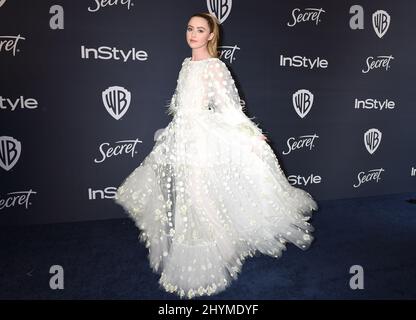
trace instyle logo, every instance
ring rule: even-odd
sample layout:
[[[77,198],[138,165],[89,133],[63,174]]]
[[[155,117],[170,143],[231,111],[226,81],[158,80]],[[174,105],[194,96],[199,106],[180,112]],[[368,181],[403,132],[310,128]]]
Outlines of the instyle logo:
[[[232,8],[232,0],[206,0],[208,11],[212,14],[216,16],[219,21],[220,24],[224,22],[226,20],[230,13]]]
[[[374,180],[377,184],[381,179],[381,173],[385,171],[385,169],[381,168],[377,169],[373,169],[369,170],[368,171],[367,173],[362,171],[357,175],[357,178],[358,182],[352,186],[355,188],[357,188],[359,187],[363,184],[365,183],[374,182]]]
[[[137,154],[136,147],[137,143],[142,143],[141,140],[136,139],[134,140],[123,140],[115,142],[115,146],[111,146],[110,143],[106,142],[102,143],[99,147],[99,151],[102,157],[98,159],[96,158],[94,159],[94,163],[101,163],[110,158],[122,155],[126,155],[130,154],[132,158]]]
[[[136,61],[145,61],[148,59],[148,55],[146,51],[142,50],[136,50],[136,48],[133,48],[127,51],[113,47],[103,46],[96,48],[88,48],[83,45],[81,47],[81,59],[110,60],[121,60],[122,62],[126,62],[129,60]]]
[[[302,56],[285,57],[285,56],[281,54],[280,57],[280,66],[285,66],[298,68],[315,69],[315,68],[320,69],[320,68],[325,69],[328,67],[328,61],[325,59],[318,57],[314,59],[312,59]]]
[[[219,46],[218,49],[219,53],[220,51],[219,58],[221,59],[228,60],[229,63],[231,63],[236,59],[234,55],[237,50],[240,50],[240,48],[236,45],[232,46]]]
[[[289,181],[291,185],[298,186],[306,186],[312,184],[318,184],[322,182],[322,180],[321,176],[311,174],[307,177],[305,177],[298,175],[289,175],[288,177],[288,181]]]
[[[367,150],[370,154],[372,154],[376,151],[379,146],[381,142],[382,134],[379,130],[375,128],[371,128],[364,133],[364,144]]]
[[[394,59],[395,58],[391,55],[389,56],[377,56],[375,57],[371,56],[367,57],[366,62],[367,69],[362,69],[362,73],[367,73],[372,70],[377,69],[381,69],[385,68],[387,72],[390,67],[390,61]]]
[[[23,37],[22,38],[20,34],[16,36],[15,36],[10,35],[0,36],[0,53],[4,52],[9,53],[7,52],[11,52],[14,57],[16,53],[21,51],[17,47],[19,40],[25,40],[27,39]]]
[[[131,3],[131,0],[94,0],[94,7],[88,7],[88,11],[91,12],[96,12],[103,8],[107,6],[117,6],[115,5],[123,6],[123,5],[127,7],[128,10],[135,4]]]
[[[320,15],[326,11],[321,8],[305,8],[303,12],[298,8],[296,8],[292,10],[292,22],[288,22],[286,26],[293,27],[299,23],[308,22],[314,22],[316,26],[317,25],[321,22]]]
[[[0,136],[0,167],[7,171],[13,168],[19,159],[21,154],[21,142],[9,136]]]
[[[94,200],[101,199],[99,200],[106,199],[111,199],[115,198],[116,193],[117,189],[116,187],[107,187],[103,189],[96,189],[88,188],[87,193],[88,191],[88,200]]]
[[[315,134],[311,135],[307,135],[299,136],[298,138],[292,137],[290,137],[287,141],[288,150],[286,151],[282,151],[283,155],[287,155],[291,153],[292,151],[302,149],[307,149],[312,150],[313,147],[315,147],[314,142],[316,138],[320,137]]]
[[[126,89],[120,86],[113,86],[108,88],[102,92],[102,100],[105,107],[107,111],[114,119],[118,120],[122,118],[127,111],[130,105],[131,101],[131,93]]]
[[[308,90],[306,89],[301,89],[297,91],[292,95],[292,99],[293,105],[295,110],[299,116],[299,117],[303,118],[308,114],[311,109],[313,104],[314,98],[313,94]]]
[[[372,14],[372,21],[374,30],[379,38],[382,38],[386,33],[389,28],[391,19],[390,15],[385,11],[383,10],[378,10]]]
[[[388,99],[382,100],[381,100],[370,98],[363,100],[356,98],[354,101],[354,109],[366,109],[381,110],[379,111],[386,110],[390,110],[394,109],[396,105],[394,101]]]
[[[413,177],[415,177],[416,175],[416,168],[412,166],[411,169],[410,175]]]
[[[10,192],[6,194],[6,198],[4,199],[0,199],[0,211],[5,209],[14,207],[23,206],[24,206],[26,210],[32,203],[29,202],[31,194],[32,195],[38,193],[31,189],[27,191],[20,191]]]
[[[0,96],[0,110],[6,110],[11,109],[9,110],[14,111],[18,109],[34,109],[38,108],[38,103],[36,99],[32,98],[25,98],[21,96],[13,101],[13,100],[9,98],[5,98],[2,96]]]

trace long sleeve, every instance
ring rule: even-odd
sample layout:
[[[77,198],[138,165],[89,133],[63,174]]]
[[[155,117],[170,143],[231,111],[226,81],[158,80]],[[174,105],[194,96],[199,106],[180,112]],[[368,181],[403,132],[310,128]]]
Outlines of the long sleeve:
[[[214,60],[214,62],[209,64],[205,78],[207,78],[207,95],[209,100],[213,105],[214,111],[220,114],[224,121],[253,136],[258,136],[263,134],[263,131],[259,128],[257,124],[253,123],[251,119],[246,116],[243,111],[243,107],[240,103],[240,98],[233,78],[225,63],[218,59]]]

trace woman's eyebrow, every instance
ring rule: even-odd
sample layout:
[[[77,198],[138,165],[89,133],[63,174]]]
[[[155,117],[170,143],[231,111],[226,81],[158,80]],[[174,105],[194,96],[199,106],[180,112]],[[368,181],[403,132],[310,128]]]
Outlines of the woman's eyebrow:
[[[205,30],[205,28],[201,26],[196,28],[201,28]],[[188,27],[194,27],[192,25],[188,25]]]

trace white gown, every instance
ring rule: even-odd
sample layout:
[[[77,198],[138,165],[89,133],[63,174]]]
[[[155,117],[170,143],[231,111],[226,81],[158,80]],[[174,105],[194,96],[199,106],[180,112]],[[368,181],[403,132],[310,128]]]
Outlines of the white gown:
[[[143,161],[124,181],[117,190],[115,201],[122,206],[134,221],[140,232],[139,238],[149,250],[149,261],[153,271],[161,274],[159,283],[165,290],[187,298],[204,295],[210,295],[223,291],[238,274],[246,257],[260,252],[277,258],[286,250],[286,242],[292,243],[302,249],[307,249],[312,241],[313,226],[307,222],[318,206],[308,192],[290,185],[269,145],[260,138],[262,130],[243,113],[239,95],[230,72],[223,61],[217,58],[194,61],[189,57],[183,60],[175,92],[167,107],[166,113],[173,115],[173,119],[158,138],[151,152]]]

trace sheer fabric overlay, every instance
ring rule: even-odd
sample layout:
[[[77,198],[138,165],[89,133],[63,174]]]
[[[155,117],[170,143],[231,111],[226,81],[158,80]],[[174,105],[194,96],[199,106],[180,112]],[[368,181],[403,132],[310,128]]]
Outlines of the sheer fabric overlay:
[[[290,185],[271,147],[260,138],[263,133],[259,126],[244,114],[237,88],[228,68],[220,59],[213,58],[197,61],[186,58],[182,64],[175,92],[167,105],[167,113],[173,116],[172,120],[158,137],[152,150],[143,161],[122,183],[117,190],[115,201],[123,207],[139,229],[139,238],[149,250],[149,262],[153,271],[160,274],[159,284],[167,291],[188,298],[219,293],[229,286],[232,280],[237,278],[245,258],[260,253],[279,258],[289,242],[304,250],[308,248],[313,240],[313,227],[308,221],[318,206],[308,192]]]

